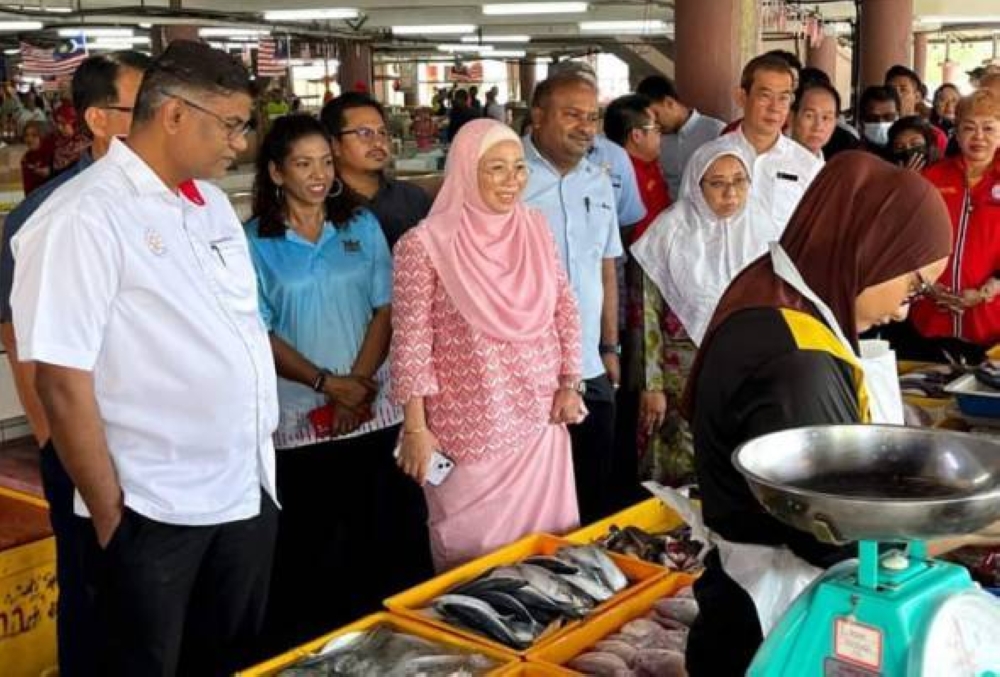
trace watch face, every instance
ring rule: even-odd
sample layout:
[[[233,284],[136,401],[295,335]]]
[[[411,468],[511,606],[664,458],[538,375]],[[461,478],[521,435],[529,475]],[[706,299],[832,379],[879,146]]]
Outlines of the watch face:
[[[951,595],[933,612],[923,640],[923,650],[913,653],[920,658],[919,664],[912,669],[912,674],[940,677],[953,677],[989,674],[988,670],[996,670],[1000,664],[1000,600],[983,590],[969,590]]]

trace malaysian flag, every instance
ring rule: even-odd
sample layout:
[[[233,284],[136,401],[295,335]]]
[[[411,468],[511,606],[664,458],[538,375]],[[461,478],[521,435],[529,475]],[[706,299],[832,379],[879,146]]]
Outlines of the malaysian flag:
[[[87,57],[87,53],[85,41],[82,35],[67,40],[55,49],[39,48],[24,42],[20,43],[21,53],[21,66],[23,74],[43,77],[48,76],[62,76],[71,75],[76,69]]]
[[[285,75],[288,65],[288,41],[277,41],[272,38],[268,37],[258,40],[257,63],[257,77],[279,77]]]

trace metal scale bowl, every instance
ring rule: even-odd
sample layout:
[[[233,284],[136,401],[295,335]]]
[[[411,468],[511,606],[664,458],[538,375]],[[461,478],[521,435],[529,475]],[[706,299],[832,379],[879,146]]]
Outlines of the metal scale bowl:
[[[1000,520],[1000,444],[981,437],[960,433],[889,426],[849,425],[793,429],[760,437],[739,447],[732,460],[766,510],[779,520],[835,545],[858,541],[859,558],[829,569],[800,595],[767,637],[747,674],[755,676],[821,677],[930,676],[1000,677],[1000,602],[973,583],[964,567],[928,558],[925,540],[972,533]],[[906,551],[890,550],[891,544],[906,544]]]

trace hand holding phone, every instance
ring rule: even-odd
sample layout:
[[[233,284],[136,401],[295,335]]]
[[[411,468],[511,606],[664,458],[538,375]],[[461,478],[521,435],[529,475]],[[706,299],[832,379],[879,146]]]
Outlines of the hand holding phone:
[[[400,468],[419,484],[429,483],[433,486],[440,486],[454,468],[454,461],[437,448],[437,441],[428,431],[426,439],[407,440],[406,436],[402,436],[394,451],[394,455]]]

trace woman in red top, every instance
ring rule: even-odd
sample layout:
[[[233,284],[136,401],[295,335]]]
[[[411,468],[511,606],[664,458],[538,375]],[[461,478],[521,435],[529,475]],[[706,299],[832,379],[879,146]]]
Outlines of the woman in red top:
[[[52,170],[52,147],[50,139],[43,137],[44,126],[40,123],[33,120],[25,124],[23,135],[27,149],[21,159],[21,169],[24,194],[27,196],[50,178]]]
[[[947,267],[937,284],[935,298],[916,303],[911,316],[914,325],[924,337],[958,337],[987,347],[1000,342],[1000,278],[1000,196],[1000,163],[996,158],[1000,145],[1000,96],[982,89],[959,102],[956,117],[956,137],[962,155],[945,159],[922,173],[937,188],[947,204],[953,224],[954,251]]]

